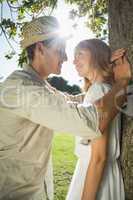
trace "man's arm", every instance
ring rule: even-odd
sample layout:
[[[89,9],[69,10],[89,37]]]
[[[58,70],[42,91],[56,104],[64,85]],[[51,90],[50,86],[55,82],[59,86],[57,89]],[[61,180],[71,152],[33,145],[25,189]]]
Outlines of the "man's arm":
[[[85,96],[85,92],[75,95],[66,94],[65,92],[65,94],[68,101],[71,101],[79,103],[83,103],[84,98]]]
[[[26,86],[22,85],[20,80],[18,78],[18,83],[16,87],[16,80],[14,86],[14,81],[9,80],[10,85],[11,86],[7,87],[8,84],[2,84],[0,92],[0,105],[1,109],[5,109],[13,113],[29,120],[33,122],[47,127],[56,131],[72,133],[91,140],[97,138],[101,135],[100,131],[102,131],[107,127],[109,123],[116,114],[118,112],[115,105],[115,97],[118,91],[126,87],[128,83],[124,84],[125,80],[120,84],[116,83],[111,92],[109,93],[98,102],[94,105],[88,105],[87,107],[83,105],[79,105],[72,103],[68,103],[63,95],[59,93],[49,91],[47,87],[45,88],[32,85],[30,86]],[[121,65],[121,69],[125,67],[127,72],[129,66],[126,62],[122,67]],[[120,96],[118,99],[120,105],[122,105],[124,96],[121,100]],[[103,117],[105,114],[105,120],[101,120],[101,116],[99,119],[98,113],[100,116],[101,112]],[[120,77],[127,78],[127,73],[124,72]],[[98,121],[100,121],[100,130],[99,129],[99,125]],[[102,110],[102,112],[99,111]]]
[[[79,93],[81,94],[73,95],[66,92],[61,92],[63,91],[58,90],[54,87],[50,85],[50,82],[49,84],[47,80],[46,83],[49,89],[53,91],[54,92],[59,93],[63,93],[61,94],[65,96],[67,101],[71,101],[79,103],[82,103],[84,99],[85,95],[85,92]]]
[[[21,83],[16,85],[16,80],[14,86],[14,82],[11,77],[9,81],[10,83],[10,87],[7,82],[2,84],[0,91],[0,109],[4,110],[7,112],[11,112],[16,115],[29,120],[34,123],[39,124],[55,131],[60,132],[64,132],[69,133],[80,136],[87,139],[92,139],[100,137],[101,135],[100,131],[98,127],[98,114],[95,106],[91,105],[87,107],[83,105],[79,105],[76,103],[70,102],[68,103],[65,96],[61,93],[52,91],[48,89],[48,87],[43,86],[43,87],[32,85],[22,85],[20,80],[18,79],[18,83]]]

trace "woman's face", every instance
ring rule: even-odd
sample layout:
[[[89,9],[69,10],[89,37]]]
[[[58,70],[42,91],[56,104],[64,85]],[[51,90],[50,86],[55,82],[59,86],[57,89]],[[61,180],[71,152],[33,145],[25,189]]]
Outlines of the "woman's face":
[[[88,76],[90,76],[94,70],[91,66],[91,52],[87,49],[77,49],[75,52],[74,62],[73,62],[76,67],[77,73],[78,71],[79,76],[88,78]]]

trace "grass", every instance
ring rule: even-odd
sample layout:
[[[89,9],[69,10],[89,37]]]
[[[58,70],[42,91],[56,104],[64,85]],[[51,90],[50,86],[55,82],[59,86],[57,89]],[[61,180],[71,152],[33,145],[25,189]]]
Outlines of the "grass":
[[[54,200],[65,200],[66,194],[68,190],[68,187],[70,183],[74,168],[75,168],[76,160],[76,158],[74,154],[74,142],[75,138],[73,136],[66,134],[56,134],[54,138],[53,145],[53,156],[54,174],[54,189],[55,191],[54,198],[55,196]]]

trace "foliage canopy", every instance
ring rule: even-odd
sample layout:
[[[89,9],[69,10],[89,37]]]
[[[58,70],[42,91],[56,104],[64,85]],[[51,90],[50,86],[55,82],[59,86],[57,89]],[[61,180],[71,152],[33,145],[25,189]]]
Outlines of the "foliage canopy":
[[[16,53],[14,47],[13,49],[12,41],[13,41],[18,44],[18,37],[20,37],[21,28],[27,20],[30,20],[42,14],[47,15],[45,14],[50,15],[56,7],[58,2],[58,0],[0,0],[0,36],[4,35],[11,49],[11,52],[6,55],[6,58],[10,59]],[[107,20],[107,0],[65,0],[66,3],[71,4],[75,4],[77,5],[77,9],[75,9],[71,10],[70,14],[70,18],[73,19],[76,17],[80,17],[85,16],[87,15],[88,19],[86,23],[86,25],[90,27],[95,33],[97,37],[102,37],[107,35],[107,28],[106,24]],[[25,59],[25,55],[23,51],[19,56],[19,63],[21,66]],[[17,35],[17,40],[16,38]]]

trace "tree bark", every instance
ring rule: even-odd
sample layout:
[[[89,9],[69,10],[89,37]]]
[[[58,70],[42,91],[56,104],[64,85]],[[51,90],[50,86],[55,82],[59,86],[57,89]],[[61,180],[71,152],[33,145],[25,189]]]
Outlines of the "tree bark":
[[[109,22],[109,41],[111,46],[113,50],[119,48],[123,47],[128,48],[128,56],[131,63],[132,65],[133,63],[133,0],[108,0],[108,4]],[[133,200],[133,117],[129,117],[128,115],[123,115],[122,126],[122,144],[121,163],[124,181],[126,197],[126,200]],[[133,108],[133,101],[132,99],[132,105],[131,105]]]

